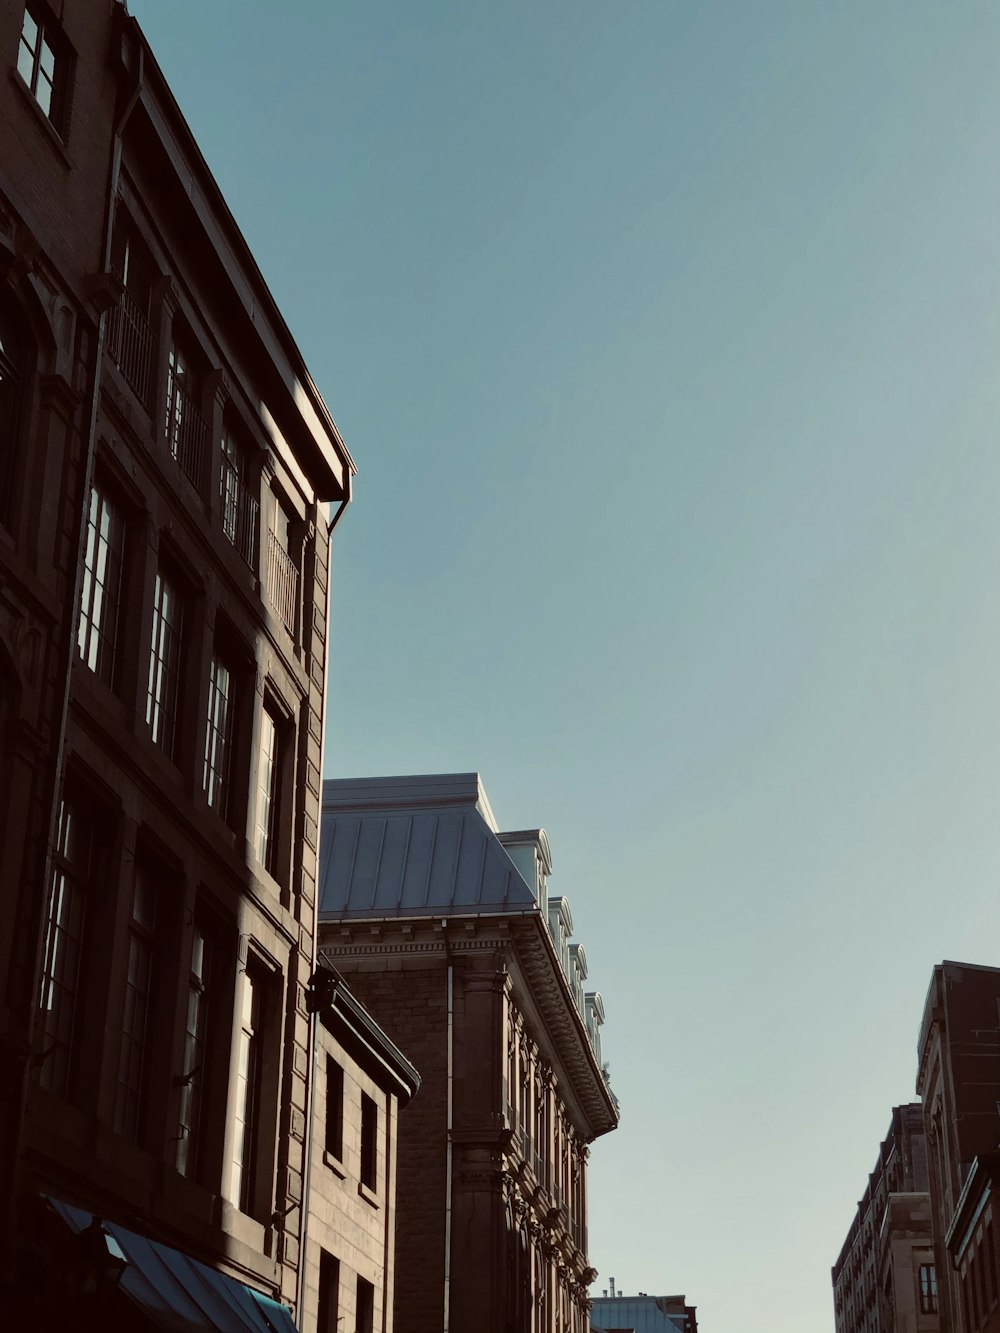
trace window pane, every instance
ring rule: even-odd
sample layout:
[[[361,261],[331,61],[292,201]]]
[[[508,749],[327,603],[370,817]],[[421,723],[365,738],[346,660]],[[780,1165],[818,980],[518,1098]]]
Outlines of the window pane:
[[[132,917],[129,932],[129,952],[113,1127],[117,1132],[135,1140],[139,1137],[151,1012],[153,963],[153,938],[156,910],[155,886],[143,870],[137,870],[133,896]]]
[[[211,660],[203,783],[210,806],[225,816],[228,782],[228,764],[232,723],[232,676],[227,666],[216,656]]]
[[[273,870],[274,848],[273,830],[277,774],[277,729],[275,721],[266,708],[262,715],[260,757],[258,780],[256,851],[258,860],[269,869]]]
[[[28,10],[25,8],[22,30],[22,40],[27,46],[32,54],[37,48],[39,37],[38,25]]]
[[[124,522],[120,509],[95,485],[91,491],[78,638],[78,649],[85,664],[110,686],[113,682],[116,640],[119,615],[124,539]]]
[[[19,45],[17,61],[17,70],[23,79],[30,87],[32,83],[34,64],[34,46],[22,40]],[[32,22],[26,13],[25,18],[25,24]]]
[[[40,71],[46,78],[50,84],[54,82],[55,68],[55,55],[49,43],[43,38],[41,45],[40,60]]]
[[[155,741],[172,757],[174,749],[175,728],[179,686],[182,621],[182,604],[175,586],[159,572],[156,576],[146,717]]]

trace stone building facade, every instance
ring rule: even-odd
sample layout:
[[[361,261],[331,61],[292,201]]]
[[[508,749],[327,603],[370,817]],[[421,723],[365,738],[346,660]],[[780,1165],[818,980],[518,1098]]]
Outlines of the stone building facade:
[[[939,1326],[937,1275],[931,1227],[926,1144],[921,1105],[913,1103],[893,1108],[890,1126],[832,1273],[836,1328],[836,1333],[937,1333]]]
[[[321,957],[342,972],[371,1013],[420,1070],[423,1087],[399,1125],[395,1333],[585,1333],[589,1285],[595,1276],[587,1254],[587,1161],[592,1140],[617,1127],[618,1108],[600,1059],[601,997],[585,989],[587,970],[583,949],[572,941],[568,902],[547,892],[552,859],[544,830],[501,834],[477,774],[329,782],[324,784],[319,931]]]
[[[128,1262],[112,1301],[135,1301],[143,1254],[198,1274],[224,1274],[219,1292],[253,1312],[273,1298],[279,1323],[299,1297],[311,1032],[306,993],[313,962],[327,627],[329,505],[338,517],[349,498],[353,463],[139,28],[122,5],[100,0],[57,5],[19,0],[0,6],[0,507],[0,1032],[8,1075],[0,1102],[0,1263],[30,1327],[61,1327],[90,1281],[77,1262],[82,1249],[113,1240]]]
[[[392,1333],[396,1218],[396,1184],[399,1114],[419,1089],[420,1075],[356,999],[342,977],[333,970],[318,969],[315,985],[320,1021],[313,1068],[314,1108],[306,1206],[305,1287],[297,1321],[301,1333],[342,1333],[347,1328],[362,1333]]]
[[[995,1246],[1000,1227],[993,1222],[994,1176],[1000,1128],[1000,969],[946,961],[934,968],[924,1008],[919,1037],[917,1091],[921,1099],[928,1150],[932,1224],[938,1283],[942,1333],[973,1333],[1000,1329],[1000,1257]]]

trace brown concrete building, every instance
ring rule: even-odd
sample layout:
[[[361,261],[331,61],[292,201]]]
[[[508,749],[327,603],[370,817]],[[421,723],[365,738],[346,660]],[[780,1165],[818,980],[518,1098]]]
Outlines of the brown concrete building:
[[[587,1256],[587,1145],[617,1125],[618,1110],[600,1059],[601,996],[584,988],[588,969],[582,947],[571,942],[572,922],[566,899],[548,894],[551,857],[543,830],[501,834],[477,774],[325,782],[324,786],[320,910],[321,956],[348,977],[352,989],[421,1071],[422,1089],[400,1122],[399,1141],[395,1333],[585,1333],[589,1285],[595,1275]]]
[[[303,1333],[344,1333],[345,1328],[363,1333],[393,1333],[393,1314],[398,1114],[420,1087],[419,1074],[375,1023],[337,972],[321,969],[317,975],[321,1019],[313,1072],[314,1112],[307,1199],[306,1282],[297,1322]]]
[[[1000,1137],[1000,1017],[1000,969],[946,961],[934,968],[923,1014],[918,1045],[919,1064],[917,1090],[922,1102],[928,1149],[933,1235],[937,1268],[942,1330],[946,1333],[972,1333],[979,1329],[1000,1330],[997,1241],[1000,1226],[993,1223],[995,1157]]]
[[[66,1327],[100,1297],[120,1322],[137,1302],[168,1299],[151,1271],[171,1271],[175,1289],[238,1305],[247,1327],[263,1327],[268,1297],[294,1307],[300,1283],[310,1030],[305,991],[312,969],[327,629],[328,506],[347,503],[353,463],[136,22],[112,0],[0,3],[0,653],[0,1028],[5,1076],[0,1098],[0,1260],[25,1328]],[[94,1264],[117,1265],[128,1261],[114,1296]],[[288,1322],[287,1308],[271,1306],[272,1328]]]
[[[890,1126],[832,1274],[837,1333],[936,1333],[939,1327],[936,1270],[931,1229],[926,1147],[921,1106],[915,1103],[894,1107]]]

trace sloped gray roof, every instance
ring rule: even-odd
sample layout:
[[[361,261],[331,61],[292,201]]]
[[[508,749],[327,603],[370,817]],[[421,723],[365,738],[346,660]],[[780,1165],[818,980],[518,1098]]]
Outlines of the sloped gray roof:
[[[324,783],[320,854],[319,916],[323,919],[538,911],[534,895],[498,839],[496,824],[477,773],[468,774],[329,780]]]

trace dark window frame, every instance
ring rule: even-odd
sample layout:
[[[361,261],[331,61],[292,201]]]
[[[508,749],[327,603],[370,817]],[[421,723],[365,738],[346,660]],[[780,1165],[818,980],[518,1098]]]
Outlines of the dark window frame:
[[[378,1136],[379,1110],[377,1102],[366,1093],[361,1092],[361,1118],[359,1148],[359,1178],[362,1185],[373,1192],[377,1192],[378,1178],[377,1170],[378,1156]]]
[[[72,50],[58,21],[48,8],[34,0],[24,6],[15,64],[17,74],[42,114],[60,137],[65,141],[73,58]],[[46,52],[51,59],[51,70],[45,67]],[[35,32],[30,34],[29,23]]]
[[[326,1056],[326,1104],[325,1127],[325,1151],[339,1162],[343,1160],[344,1086],[344,1068],[331,1054]]]

